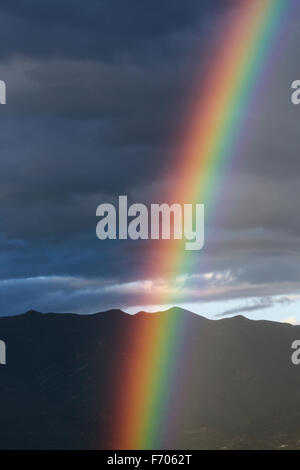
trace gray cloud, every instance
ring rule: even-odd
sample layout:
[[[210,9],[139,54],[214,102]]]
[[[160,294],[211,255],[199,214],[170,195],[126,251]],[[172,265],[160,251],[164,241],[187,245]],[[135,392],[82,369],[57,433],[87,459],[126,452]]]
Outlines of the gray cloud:
[[[263,297],[261,298],[253,299],[245,305],[241,305],[228,310],[226,310],[219,314],[215,315],[215,318],[220,318],[228,316],[233,315],[267,309],[279,304],[280,305],[285,305],[291,302],[288,297],[281,297],[275,299],[271,297]]]
[[[4,0],[1,3],[0,18],[0,44],[6,44],[0,49],[0,54],[4,57],[16,55],[39,57],[69,57],[76,58],[80,57],[95,58],[110,61],[133,54],[141,57],[151,55],[153,51],[166,47],[165,41],[172,35],[188,31],[195,28],[200,29],[202,25],[211,24],[214,20],[216,15],[224,14],[228,8],[236,4],[236,0],[223,0],[221,4],[217,1],[204,0],[200,3],[196,0],[191,0],[185,4],[180,0],[152,0],[151,9],[145,0],[131,0],[127,2],[120,0],[91,0],[84,5],[78,0],[54,0],[46,5],[42,5],[38,0],[32,0],[26,4],[26,8],[21,0],[10,1]]]

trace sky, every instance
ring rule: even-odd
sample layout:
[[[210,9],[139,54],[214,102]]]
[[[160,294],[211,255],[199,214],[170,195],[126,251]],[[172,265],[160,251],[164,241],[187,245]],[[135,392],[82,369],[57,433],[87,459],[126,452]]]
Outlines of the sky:
[[[222,46],[221,27],[240,4],[235,0],[190,0],[186,2],[179,0],[91,0],[87,2],[64,0],[50,2],[3,0],[0,7],[0,78],[7,84],[7,104],[0,107],[0,315],[20,314],[32,308],[40,311],[90,313],[118,307],[134,314],[138,310],[161,310],[170,305],[156,305],[157,292],[176,293],[176,304],[215,319],[240,314],[256,319],[300,322],[300,221],[299,217],[300,185],[299,135],[300,107],[291,104],[291,82],[300,78],[299,50],[300,38],[300,5],[292,0],[293,14],[289,15],[281,33],[280,48],[273,51],[272,61],[257,90],[256,104],[247,111],[242,143],[222,181],[214,219],[209,227],[204,249],[192,255],[196,257],[190,271],[179,275],[171,282],[162,275],[160,279],[151,278],[151,273],[160,262],[165,243],[123,240],[99,241],[96,236],[96,207],[103,202],[116,202],[119,195],[126,194],[131,202],[160,203],[160,194],[177,187],[178,177],[174,169],[174,157],[180,146],[183,130],[188,124],[196,76],[200,86],[205,73],[212,43],[216,50]]]

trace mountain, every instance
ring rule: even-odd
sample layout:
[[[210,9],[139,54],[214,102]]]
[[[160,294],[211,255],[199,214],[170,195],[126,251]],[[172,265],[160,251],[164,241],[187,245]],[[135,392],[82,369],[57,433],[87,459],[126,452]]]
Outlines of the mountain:
[[[170,399],[171,413],[180,407],[181,412],[180,421],[172,421],[173,431],[164,438],[163,447],[172,449],[231,448],[300,448],[300,368],[291,363],[291,343],[300,337],[300,326],[263,321],[252,321],[240,316],[228,319],[213,321],[174,307],[168,311],[154,314],[141,313],[133,316],[126,314],[119,309],[91,315],[57,314],[52,313],[44,314],[34,311],[14,317],[0,317],[0,338],[7,344],[7,365],[0,365],[0,449],[96,449],[109,447],[109,431],[116,393],[125,393],[126,383],[118,383],[118,366],[130,352],[130,343],[124,341],[124,333],[129,334],[139,322],[158,321],[163,321],[166,315],[185,315],[187,340],[177,363],[178,374]],[[112,394],[111,383],[115,386]]]

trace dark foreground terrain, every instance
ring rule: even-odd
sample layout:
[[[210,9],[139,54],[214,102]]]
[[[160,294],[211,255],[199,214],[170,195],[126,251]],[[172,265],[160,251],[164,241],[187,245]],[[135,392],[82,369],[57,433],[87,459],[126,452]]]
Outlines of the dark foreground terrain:
[[[7,364],[0,366],[0,449],[73,449],[106,448],[109,444],[109,437],[114,404],[113,395],[118,390],[123,394],[127,383],[117,383],[118,365],[129,352],[130,344],[123,341],[124,331],[128,332],[138,322],[151,321],[148,314],[142,313],[132,317],[118,310],[88,316],[65,314],[42,314],[32,311],[20,316],[0,318],[0,338],[7,343]],[[300,339],[300,327],[262,321],[256,322],[240,317],[215,321],[211,321],[174,307],[166,313],[156,313],[156,321],[160,322],[164,315],[186,315],[188,338],[185,351],[178,361],[180,383],[174,389],[172,396],[173,406],[182,408],[181,420],[175,432],[165,438],[164,447],[188,449],[223,448],[300,448],[300,368],[291,363],[291,343],[296,339]]]

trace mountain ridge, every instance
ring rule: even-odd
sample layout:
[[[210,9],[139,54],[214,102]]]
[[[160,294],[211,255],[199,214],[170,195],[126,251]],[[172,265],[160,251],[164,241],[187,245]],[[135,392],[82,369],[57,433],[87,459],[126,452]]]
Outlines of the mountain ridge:
[[[135,313],[131,314],[121,309],[111,309],[90,313],[61,312],[43,312],[33,309],[12,315],[0,315],[0,322],[2,318],[12,318],[28,316],[43,316],[47,317],[51,316],[59,316],[89,317],[93,317],[109,315],[125,315],[133,318],[137,318],[143,316],[148,317],[174,313],[178,313],[193,316],[200,319],[216,322],[227,320],[244,321],[272,324],[287,325],[295,328],[300,327],[300,325],[272,320],[262,319],[252,319],[240,314],[229,317],[208,318],[204,316],[178,306],[173,306],[165,310],[151,312],[142,310]]]
[[[291,363],[291,343],[300,337],[299,326],[275,322],[250,320],[242,316],[213,320],[175,308],[164,312],[130,315],[117,309],[91,315],[30,312],[20,315],[0,318],[0,337],[7,344],[7,364],[0,367],[0,414],[5,425],[0,430],[0,449],[81,449],[112,448],[111,438],[116,424],[112,422],[118,393],[126,393],[127,383],[122,373],[128,357],[132,357],[132,337],[142,328],[143,334],[148,331],[144,327],[151,319],[159,323],[167,315],[185,314],[185,333],[180,353],[176,357],[176,373],[168,401],[169,414],[172,418],[172,432],[163,434],[162,448],[176,449],[255,448],[279,448],[282,444],[292,448],[300,448],[300,370]]]

